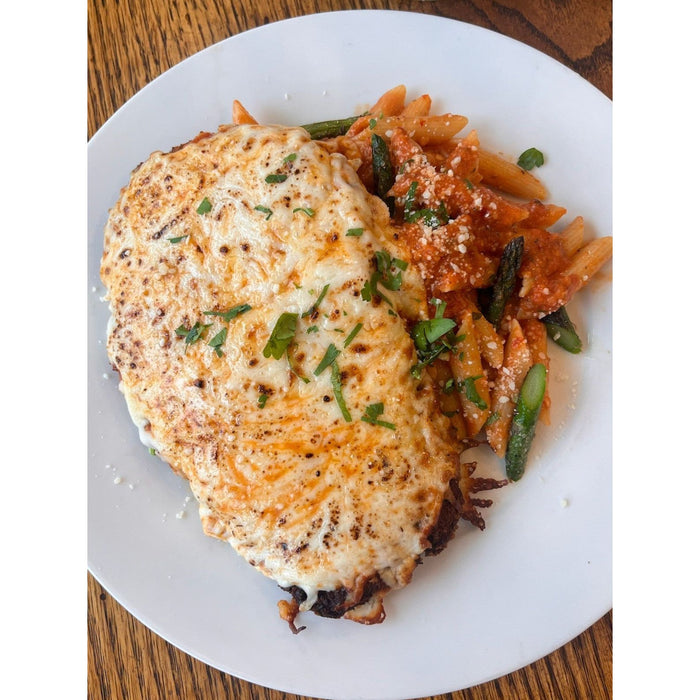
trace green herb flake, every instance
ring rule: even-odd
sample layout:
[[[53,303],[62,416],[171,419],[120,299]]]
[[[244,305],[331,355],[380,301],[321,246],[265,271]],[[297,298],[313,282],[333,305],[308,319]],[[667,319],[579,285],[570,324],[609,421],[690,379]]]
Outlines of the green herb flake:
[[[209,198],[205,197],[201,202],[196,210],[197,214],[202,215],[207,213],[211,211],[212,205],[208,199]]]
[[[223,354],[221,347],[225,342],[226,340],[228,329],[224,326],[208,343],[208,345],[213,348],[218,356],[221,357]]]
[[[344,342],[344,348],[347,348],[354,339],[356,337],[363,327],[363,323],[357,323],[346,338]]]
[[[365,229],[357,227],[359,228],[351,228],[347,230],[346,235],[346,236],[351,237],[361,237]]]
[[[485,420],[484,426],[487,427],[491,425],[495,422],[500,419],[500,412],[498,411],[494,411],[496,412],[491,413],[486,421]]]
[[[336,359],[340,353],[340,351],[332,342],[328,347],[321,361],[317,367],[313,372],[315,376],[319,376],[327,367],[334,363]]]
[[[283,160],[284,163],[291,163],[295,161],[297,157],[297,153],[289,153]]]
[[[456,322],[450,318],[435,317],[435,318],[418,322],[414,328],[412,335],[417,348],[422,351],[428,350],[430,346],[434,344],[456,326]]]
[[[414,158],[409,158],[408,160],[401,164],[398,170],[398,174],[403,174],[405,171],[406,167],[414,162]]]
[[[189,233],[184,235],[167,239],[171,244],[175,244],[179,243],[189,237]]]
[[[352,417],[345,402],[342,391],[342,380],[340,370],[336,360],[331,363],[331,383],[333,390],[334,397],[346,422],[352,422]]]
[[[308,310],[302,313],[302,318],[305,318],[314,314],[314,313],[318,308],[326,295],[331,284],[326,284],[323,288],[321,292],[316,300]]]
[[[468,377],[460,381],[459,383],[461,390],[469,401],[473,403],[481,410],[485,410],[489,407],[480,395],[474,382],[482,377],[478,377]]]
[[[238,316],[252,309],[251,305],[244,303],[233,307],[224,312],[214,311],[203,311],[204,315],[208,315],[212,316],[221,317],[225,322],[229,322]]]
[[[413,180],[404,198],[404,220],[409,223],[423,222],[423,224],[434,229],[439,226],[447,224],[449,220],[449,215],[444,201],[441,201],[437,209],[432,209],[426,208],[416,209],[416,199],[418,183]]]
[[[392,423],[378,419],[378,417],[384,413],[384,405],[381,401],[377,403],[371,404],[366,407],[365,412],[361,418],[362,421],[375,425],[381,426],[392,430],[396,430],[396,425]]]
[[[379,283],[386,289],[392,291],[398,291],[402,283],[402,271],[406,270],[408,266],[407,262],[397,258],[393,258],[386,250],[375,251],[375,256],[377,269],[372,275],[369,281],[366,281],[361,291],[361,298],[366,301],[370,301],[376,296],[387,302],[391,307],[393,305],[389,298],[378,289]]]
[[[320,332],[319,331],[319,329],[317,325],[314,325],[307,328],[306,332],[307,334]]]
[[[446,381],[442,393],[449,394],[456,390],[457,391],[464,394],[468,400],[475,404],[480,410],[486,410],[488,407],[485,401],[479,394],[475,382],[483,377],[483,374],[475,377],[468,377],[457,381],[452,378]]]
[[[269,397],[268,396],[267,394],[261,393],[258,397],[257,404],[259,409],[263,409],[265,406]]]
[[[430,303],[436,306],[435,316],[431,319],[419,321],[413,328],[410,333],[414,341],[419,362],[411,368],[411,374],[416,378],[420,378],[423,368],[433,362],[445,352],[456,352],[455,345],[462,340],[465,336],[456,336],[454,330],[457,324],[453,319],[443,317],[446,303],[436,299],[431,299]]]
[[[289,177],[285,174],[279,173],[270,173],[265,178],[265,182],[269,184],[281,183],[285,181]]]
[[[377,120],[375,118],[371,118],[369,121],[369,127],[372,131],[376,126],[377,124]]]
[[[300,212],[302,212],[311,218],[315,215],[315,210],[309,207],[298,207],[293,209],[293,213]]]
[[[177,328],[175,332],[177,336],[185,338],[185,351],[187,351],[188,347],[205,337],[207,329],[213,324],[203,324],[197,321],[194,326],[190,329],[187,328],[183,325]]]
[[[375,253],[379,275],[377,281],[388,290],[395,291],[401,288],[402,280],[401,271],[405,271],[408,265],[405,261],[391,257],[389,253],[383,249]],[[395,267],[400,272],[394,272]]]
[[[448,223],[449,219],[449,214],[444,202],[441,201],[437,209],[433,209],[425,208],[407,212],[404,209],[404,220],[411,223],[421,222],[425,225],[433,229]]]
[[[413,180],[405,196],[404,203],[404,219],[406,215],[413,211],[415,207],[415,200],[418,184],[419,183]]]
[[[263,350],[264,357],[268,358],[271,356],[278,360],[282,357],[296,334],[296,328],[299,316],[297,313],[285,312],[280,315]]]
[[[269,220],[273,213],[271,209],[262,205],[257,205],[254,209],[265,214],[266,214],[266,220]]]
[[[541,167],[544,163],[544,154],[536,148],[533,147],[526,150],[521,154],[517,162],[518,166],[527,171],[531,170],[535,167]]]

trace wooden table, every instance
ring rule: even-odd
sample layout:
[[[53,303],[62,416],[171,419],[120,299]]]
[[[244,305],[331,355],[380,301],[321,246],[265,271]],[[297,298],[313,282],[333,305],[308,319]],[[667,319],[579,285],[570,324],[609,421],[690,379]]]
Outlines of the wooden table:
[[[358,9],[391,9],[440,15],[489,28],[535,47],[579,73],[608,96],[612,97],[612,0],[439,0],[431,1],[409,0],[182,0],[89,0],[88,133],[89,138],[132,95],[167,69],[213,43],[262,24],[320,11]],[[274,691],[239,680],[191,658],[158,637],[129,614],[88,573],[88,696],[95,700],[176,698],[262,700],[300,700],[300,696]],[[545,658],[521,670],[480,686],[441,696],[439,700],[607,699],[612,697],[612,611],[578,637]]]

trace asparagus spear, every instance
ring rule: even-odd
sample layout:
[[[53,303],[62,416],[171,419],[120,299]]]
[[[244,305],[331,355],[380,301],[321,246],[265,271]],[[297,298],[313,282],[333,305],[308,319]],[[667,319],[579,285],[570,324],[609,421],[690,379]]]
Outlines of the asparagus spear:
[[[375,190],[376,195],[382,199],[387,205],[393,215],[394,203],[394,197],[387,197],[387,193],[391,188],[394,182],[394,173],[392,168],[388,146],[382,137],[377,134],[373,133],[371,137],[372,159],[372,167]]]
[[[580,352],[582,348],[581,340],[577,333],[573,323],[570,319],[564,305],[557,310],[542,318],[542,322],[545,324],[549,337],[556,343],[569,352],[576,354]]]
[[[348,117],[348,118],[329,120],[303,125],[302,126],[310,135],[312,139],[318,139],[329,138],[345,134],[353,123],[360,117],[358,116]]]
[[[535,434],[535,426],[538,419],[545,393],[546,383],[546,369],[544,364],[538,363],[531,367],[526,376],[520,391],[512,421],[505,459],[507,477],[515,482],[523,476],[529,450]]]
[[[500,322],[504,312],[506,303],[515,288],[516,275],[521,263],[524,247],[524,236],[519,236],[510,240],[504,249],[499,265],[489,304],[484,315],[496,327]]]

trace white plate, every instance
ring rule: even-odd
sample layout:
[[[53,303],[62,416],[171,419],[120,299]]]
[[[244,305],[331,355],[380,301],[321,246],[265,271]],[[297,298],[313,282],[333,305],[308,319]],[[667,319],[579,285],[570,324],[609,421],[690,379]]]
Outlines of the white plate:
[[[285,596],[224,544],[202,535],[194,502],[187,502],[188,486],[139,443],[103,349],[108,314],[98,273],[104,219],[134,167],[156,149],[167,149],[230,120],[232,99],[237,98],[261,121],[291,124],[351,115],[397,83],[406,84],[412,97],[428,91],[434,98],[436,112],[449,110],[467,115],[485,146],[516,156],[531,145],[542,149],[548,160],[538,173],[550,187],[551,200],[586,218],[589,235],[607,235],[611,230],[611,102],[578,75],[539,52],[501,35],[463,23],[420,14],[378,11],[317,14],[268,25],[221,42],[177,65],[139,92],[102,127],[89,144],[89,569],[125,608],[169,642],[210,665],[252,682],[293,693],[324,698],[413,698],[468,687],[511,672],[549,653],[580,633],[611,609],[611,285],[597,284],[569,309],[586,338],[585,352],[575,358],[553,350],[553,416],[551,428],[540,428],[525,478],[517,484],[495,493],[484,533],[465,525],[444,553],[420,565],[410,586],[387,597],[387,621],[372,627],[304,615],[307,630],[295,637],[278,617],[276,601]],[[501,464],[483,455],[479,474],[501,475]]]

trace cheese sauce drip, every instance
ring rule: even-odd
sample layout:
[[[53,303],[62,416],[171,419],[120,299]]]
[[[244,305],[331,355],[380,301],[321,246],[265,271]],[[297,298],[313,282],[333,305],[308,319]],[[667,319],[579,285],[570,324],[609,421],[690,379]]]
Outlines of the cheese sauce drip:
[[[448,436],[448,422],[439,413],[431,380],[410,375],[417,356],[407,326],[428,313],[425,292],[417,270],[392,268],[401,278],[400,288],[367,298],[367,285],[377,270],[377,252],[395,261],[410,259],[394,238],[384,204],[368,194],[343,156],[328,153],[301,129],[244,125],[205,134],[168,154],[155,153],[134,172],[106,224],[102,272],[112,315],[108,338],[108,355],[121,377],[120,387],[143,440],[192,485],[206,534],[227,540],[240,555],[283,587],[297,586],[307,594],[303,607],[312,607],[318,591],[345,590],[359,601],[365,582],[378,576],[387,588],[405,586],[428,541],[456,469],[457,448]],[[293,334],[279,360],[264,349],[281,316],[293,321]],[[383,403],[382,424],[366,420],[368,407]]]

